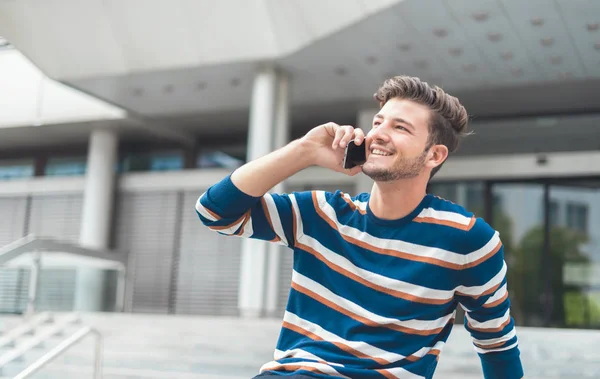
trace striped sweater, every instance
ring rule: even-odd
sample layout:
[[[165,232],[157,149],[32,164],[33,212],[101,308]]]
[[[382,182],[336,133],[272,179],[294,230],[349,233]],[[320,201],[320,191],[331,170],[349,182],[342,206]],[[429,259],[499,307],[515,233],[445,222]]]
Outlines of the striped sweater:
[[[281,244],[293,249],[294,259],[291,289],[273,361],[265,364],[260,370],[285,376],[298,372],[319,378],[402,378],[411,379],[432,378],[441,352],[453,326],[457,305],[465,310],[465,327],[471,333],[475,351],[480,355],[485,379],[515,379],[523,376],[514,322],[510,315],[506,278],[507,268],[499,235],[486,223],[457,205],[432,195],[426,195],[416,209],[405,217],[395,220],[379,219],[370,211],[367,192],[354,197],[339,191],[332,193],[320,191],[295,192],[290,194],[266,194],[260,198],[249,196],[238,189],[228,176],[207,190],[197,201],[196,210],[201,221],[212,230],[224,235],[254,238]]]

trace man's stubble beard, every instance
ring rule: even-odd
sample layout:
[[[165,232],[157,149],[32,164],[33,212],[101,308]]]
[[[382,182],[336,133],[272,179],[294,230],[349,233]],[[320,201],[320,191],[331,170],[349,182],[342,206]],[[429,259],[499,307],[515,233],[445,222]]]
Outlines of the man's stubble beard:
[[[380,168],[370,167],[368,162],[363,165],[363,173],[368,176],[373,180],[377,182],[385,182],[403,179],[410,179],[419,175],[425,165],[427,150],[424,150],[419,156],[410,158],[406,157],[400,157],[396,159],[392,167],[386,168]]]

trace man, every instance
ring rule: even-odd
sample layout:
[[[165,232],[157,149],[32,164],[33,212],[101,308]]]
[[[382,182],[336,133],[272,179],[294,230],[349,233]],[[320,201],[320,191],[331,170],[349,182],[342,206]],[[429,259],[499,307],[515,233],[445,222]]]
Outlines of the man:
[[[401,76],[386,80],[375,95],[381,108],[366,136],[361,129],[329,123],[314,128],[303,137],[278,150],[244,165],[201,196],[196,206],[200,218],[209,228],[222,234],[262,239],[286,245],[294,250],[294,267],[291,290],[273,362],[264,365],[258,378],[431,378],[437,365],[438,357],[452,329],[457,305],[463,306],[466,314],[465,325],[479,354],[485,379],[515,379],[523,376],[513,319],[510,315],[503,250],[498,233],[482,220],[457,205],[426,193],[427,183],[458,145],[459,139],[467,133],[468,114],[457,99],[415,78]],[[339,191],[332,193],[317,191],[288,194],[267,194],[269,189],[301,170],[314,165],[351,175],[362,172],[374,180],[373,191],[353,197]],[[345,171],[342,167],[344,149],[352,139],[357,145],[366,144],[366,163]]]

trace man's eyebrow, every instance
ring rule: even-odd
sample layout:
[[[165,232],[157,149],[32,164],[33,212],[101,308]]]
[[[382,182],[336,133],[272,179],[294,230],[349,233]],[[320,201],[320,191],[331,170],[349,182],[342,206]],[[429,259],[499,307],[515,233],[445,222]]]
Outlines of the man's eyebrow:
[[[393,118],[394,121],[405,124],[408,126],[409,126],[414,129],[414,127],[411,123],[404,119],[399,117],[395,117],[397,118]],[[383,119],[384,117],[384,116],[380,114],[377,114],[373,117]]]

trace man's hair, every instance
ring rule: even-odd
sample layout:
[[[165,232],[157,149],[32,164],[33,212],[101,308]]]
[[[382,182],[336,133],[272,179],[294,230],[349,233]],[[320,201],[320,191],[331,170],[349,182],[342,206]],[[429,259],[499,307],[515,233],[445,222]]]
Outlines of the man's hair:
[[[451,153],[457,149],[461,138],[469,134],[467,127],[469,116],[465,108],[460,103],[458,99],[446,93],[440,87],[432,86],[416,77],[404,76],[396,76],[386,80],[374,95],[381,107],[392,98],[399,98],[413,101],[427,107],[432,111],[429,126],[429,135],[427,147],[437,144],[445,145]],[[430,178],[438,172],[444,162],[432,170]]]

